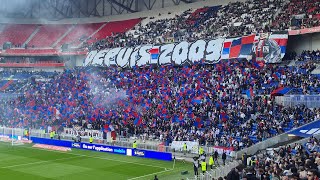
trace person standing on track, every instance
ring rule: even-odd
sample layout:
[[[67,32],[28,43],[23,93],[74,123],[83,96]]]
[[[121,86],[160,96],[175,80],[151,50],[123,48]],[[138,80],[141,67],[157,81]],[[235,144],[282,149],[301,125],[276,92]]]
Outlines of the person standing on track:
[[[217,151],[215,149],[214,156],[214,161],[215,161],[217,165],[219,165],[218,158],[219,155]]]
[[[200,174],[198,173],[199,163],[198,158],[195,157],[193,158],[194,162],[193,160],[194,172],[195,176],[198,176]]]

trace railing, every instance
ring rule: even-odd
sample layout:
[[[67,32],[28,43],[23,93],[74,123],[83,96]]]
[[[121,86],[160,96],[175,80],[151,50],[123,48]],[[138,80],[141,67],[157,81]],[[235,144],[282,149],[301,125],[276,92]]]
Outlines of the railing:
[[[299,105],[304,105],[308,108],[319,108],[320,106],[320,95],[287,95],[283,96],[279,96],[275,97],[276,103],[286,107],[293,107]]]
[[[216,168],[206,171],[206,173],[202,173],[197,176],[185,178],[188,180],[207,180],[218,179],[219,177],[223,177],[227,175],[231,170],[233,168],[234,168],[240,164],[240,161],[232,161],[223,166],[217,166]]]

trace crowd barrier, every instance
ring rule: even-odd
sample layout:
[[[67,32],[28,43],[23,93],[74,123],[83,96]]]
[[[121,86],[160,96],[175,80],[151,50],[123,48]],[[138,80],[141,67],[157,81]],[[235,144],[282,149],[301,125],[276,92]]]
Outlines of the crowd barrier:
[[[309,108],[319,108],[320,106],[320,95],[286,95],[284,96],[279,96],[275,97],[276,103],[286,107],[294,107],[298,105],[302,105],[302,104]]]
[[[124,148],[126,147],[111,146],[100,144],[96,144],[86,143],[78,142],[80,143],[70,141],[41,138],[35,137],[31,137],[31,139],[34,143],[51,145],[67,147],[78,149],[95,151],[100,152],[104,152],[123,155],[132,156],[142,157],[147,158],[160,160],[171,161],[172,159],[172,154],[167,152],[161,152],[146,150],[140,149]]]

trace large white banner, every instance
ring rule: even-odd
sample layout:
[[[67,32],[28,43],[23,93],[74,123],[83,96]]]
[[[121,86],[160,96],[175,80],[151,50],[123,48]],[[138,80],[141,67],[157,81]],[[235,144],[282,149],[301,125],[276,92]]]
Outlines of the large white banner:
[[[173,63],[177,65],[188,63],[193,63],[200,60],[204,59],[206,63],[215,63],[219,62],[220,57],[223,46],[224,39],[221,38],[208,41],[202,40],[198,40],[194,42],[189,42],[185,41],[175,44],[167,44],[159,46],[147,45],[140,46],[129,48],[119,48],[107,49],[98,51],[96,50],[90,52],[86,57],[84,65],[97,65],[108,66],[115,65],[123,68],[136,66],[140,66],[150,64],[164,65]],[[157,50],[159,53],[151,54],[152,50]],[[156,59],[151,57],[156,54]]]
[[[221,59],[230,59],[241,58],[252,59],[253,57],[258,60],[263,60],[268,63],[276,63],[281,61],[285,54],[288,37],[287,31],[283,33],[273,34],[266,33],[262,34],[255,34],[231,38],[222,38],[211,40],[198,40],[194,42],[190,42],[184,41],[179,43],[165,44],[160,46],[152,45],[145,45],[127,48],[117,48],[91,51],[87,56],[84,63],[85,66],[90,65],[112,66],[112,65],[124,68],[137,66],[150,65],[154,64],[158,65],[173,64],[177,65],[188,64],[192,64],[197,61],[204,60],[205,64],[217,63]]]
[[[199,144],[198,142],[186,141],[173,141],[171,145],[171,149],[175,149],[177,151],[183,151],[183,146],[185,142],[187,146],[187,150],[191,152],[191,153],[198,154],[198,148]]]

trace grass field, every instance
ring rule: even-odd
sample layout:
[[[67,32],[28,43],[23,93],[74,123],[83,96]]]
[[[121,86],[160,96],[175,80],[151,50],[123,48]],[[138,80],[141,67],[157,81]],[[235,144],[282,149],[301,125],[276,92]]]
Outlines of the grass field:
[[[187,170],[192,174],[192,164],[188,163],[176,162],[173,170],[173,162],[161,161],[135,157],[131,157],[106,153],[82,150],[74,149],[70,152],[52,151],[32,148],[31,145],[25,145],[13,146],[9,143],[0,142],[0,179],[9,180],[21,179],[26,180],[43,180],[47,179],[58,180],[92,180],[109,179],[120,180],[124,179],[131,180],[153,179],[156,174],[160,180],[164,179],[167,180],[185,179],[188,175],[180,175],[180,171]]]

